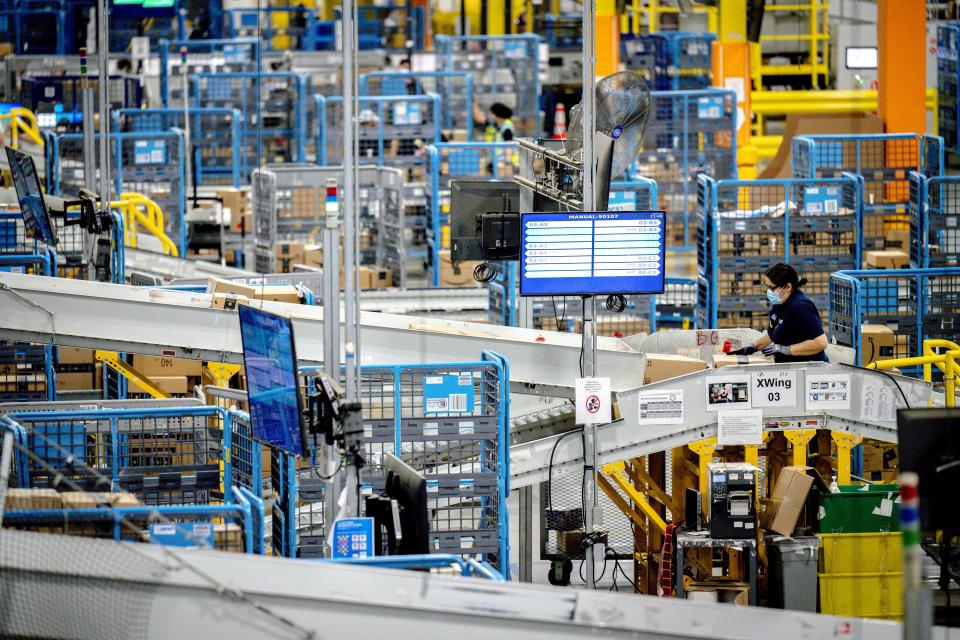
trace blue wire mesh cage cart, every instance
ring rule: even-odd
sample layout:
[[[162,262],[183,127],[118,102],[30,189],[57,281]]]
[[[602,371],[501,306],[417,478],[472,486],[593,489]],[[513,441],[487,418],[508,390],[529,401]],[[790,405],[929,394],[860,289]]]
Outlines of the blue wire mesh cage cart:
[[[395,454],[427,477],[431,552],[459,555],[488,561],[504,575],[508,575],[509,530],[506,504],[509,488],[508,426],[509,422],[509,368],[504,357],[486,351],[479,362],[364,367],[360,384],[364,411],[364,446],[366,463],[361,472],[362,494],[383,490],[383,455]],[[273,508],[273,553],[290,557],[319,557],[323,552],[325,529],[322,506],[323,484],[316,467],[296,468],[290,455],[273,453],[272,482],[276,496]]]
[[[241,116],[239,110],[222,108],[198,108],[190,110],[190,133],[189,142],[192,172],[191,185],[194,179],[199,186],[225,186],[240,187],[241,171],[241,154],[240,150],[241,134]],[[135,132],[162,132],[176,128],[185,132],[186,114],[182,109],[121,109],[113,113],[114,131]]]
[[[434,40],[442,71],[470,72],[473,77],[474,102],[485,112],[493,103],[500,102],[513,110],[514,133],[518,136],[540,136],[540,37],[529,35],[482,36],[437,36]]]
[[[160,97],[165,108],[182,108],[184,91],[183,74],[185,70],[188,78],[196,73],[223,73],[256,72],[259,66],[260,56],[259,42],[255,39],[234,38],[230,39],[189,40],[160,40],[158,48],[160,70]],[[186,63],[184,64],[181,53],[186,48]]]
[[[56,130],[62,132],[79,132],[82,128],[82,81],[80,76],[67,75],[63,76],[37,76],[25,77],[20,80],[20,103],[36,114],[38,126],[42,129]],[[113,75],[108,78],[108,100],[111,110],[126,108],[139,108],[143,103],[143,91],[138,76]],[[98,91],[99,77],[91,75],[88,79],[91,90]]]
[[[846,172],[861,176],[864,182],[864,249],[898,248],[907,249],[909,230],[907,211],[909,196],[908,175],[913,170],[929,177],[942,175],[944,166],[943,140],[939,137],[910,134],[869,134],[865,135],[823,135],[794,137],[792,147],[792,175],[796,178],[835,178]]]
[[[960,24],[955,23],[938,24],[937,31],[937,114],[938,132],[943,139],[945,150],[955,154],[960,153],[960,112],[958,112],[958,91],[960,91],[960,67],[958,67],[958,51],[960,51]]]
[[[440,96],[442,111],[440,121],[444,131],[461,130],[470,140],[473,134],[473,75],[464,71],[451,71],[449,72],[373,72],[359,75],[359,92],[361,96],[378,96],[423,95],[436,94]]]
[[[960,330],[960,268],[931,268],[927,269],[887,269],[843,271],[833,274],[830,279],[830,322],[831,336],[836,343],[854,348],[857,352],[857,364],[868,361],[871,355],[862,353],[861,345],[862,325],[866,323],[888,326],[896,335],[895,358],[920,356],[923,339],[942,339],[955,340]],[[905,373],[918,373],[914,370]]]
[[[908,208],[910,219],[910,265],[915,268],[938,267],[960,267],[960,177],[950,176],[927,178],[913,171],[910,175],[910,199]]]
[[[712,80],[712,43],[717,37],[713,34],[682,32],[659,32],[652,34],[625,36],[621,38],[621,58],[626,68],[642,75],[652,90],[689,90],[710,88]]]
[[[735,92],[710,88],[702,91],[653,91],[651,95],[653,105],[650,124],[635,165],[628,171],[628,176],[637,175],[657,181],[660,206],[668,212],[667,237],[668,249],[692,249],[695,240],[696,180],[698,175],[705,174],[718,179],[737,179],[736,156],[737,109]]]
[[[821,311],[823,322],[827,322],[829,280],[831,272],[859,267],[861,256],[861,183],[857,176],[847,174],[840,178],[801,180],[716,181],[708,176],[699,176],[698,183],[698,263],[700,291],[697,314],[698,328],[725,328],[748,327],[764,331],[768,325],[768,306],[761,278],[764,271],[778,262],[790,263],[809,281],[803,290]]]

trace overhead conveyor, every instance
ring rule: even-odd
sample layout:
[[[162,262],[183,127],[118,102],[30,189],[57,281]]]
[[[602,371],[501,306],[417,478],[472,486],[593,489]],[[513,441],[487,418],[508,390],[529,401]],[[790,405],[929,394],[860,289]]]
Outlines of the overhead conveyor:
[[[30,342],[51,343],[113,351],[159,355],[228,363],[242,363],[242,349],[237,312],[213,309],[211,295],[7,273],[0,273],[0,295],[5,313],[0,314],[0,337]],[[366,312],[361,315],[360,341],[363,364],[412,364],[462,361],[465,355],[493,349],[510,361],[512,390],[556,396],[570,395],[573,380],[579,376],[580,335]],[[323,315],[321,307],[264,302],[263,309],[291,315],[301,364],[319,364],[323,356]],[[634,389],[642,385],[642,355],[618,338],[598,338],[598,370],[617,372],[613,385],[615,391]]]

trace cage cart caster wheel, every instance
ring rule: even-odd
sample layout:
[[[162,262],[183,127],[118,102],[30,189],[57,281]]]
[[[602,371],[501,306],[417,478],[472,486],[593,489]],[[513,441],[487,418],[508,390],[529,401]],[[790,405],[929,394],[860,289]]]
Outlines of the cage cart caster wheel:
[[[558,586],[568,586],[570,583],[570,578],[572,574],[573,562],[568,559],[566,560],[556,560],[551,563],[551,567],[548,573],[548,580],[551,585]]]

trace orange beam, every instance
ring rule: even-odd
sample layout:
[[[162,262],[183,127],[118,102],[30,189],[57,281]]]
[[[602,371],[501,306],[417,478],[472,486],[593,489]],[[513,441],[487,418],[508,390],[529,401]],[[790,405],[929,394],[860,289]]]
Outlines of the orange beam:
[[[878,44],[879,112],[888,133],[924,133],[926,129],[925,86],[926,5],[922,2],[898,0],[878,0],[877,40]]]

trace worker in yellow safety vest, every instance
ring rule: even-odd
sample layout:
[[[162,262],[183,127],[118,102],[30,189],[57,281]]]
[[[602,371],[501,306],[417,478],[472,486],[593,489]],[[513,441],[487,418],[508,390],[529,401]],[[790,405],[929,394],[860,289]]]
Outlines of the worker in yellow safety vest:
[[[478,106],[474,105],[474,114],[475,126],[485,126],[484,142],[508,142],[514,140],[514,126],[512,120],[512,110],[504,104],[497,102],[490,106],[488,118]]]

